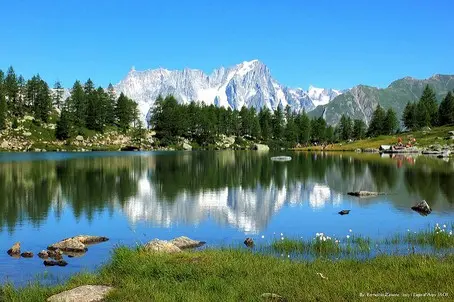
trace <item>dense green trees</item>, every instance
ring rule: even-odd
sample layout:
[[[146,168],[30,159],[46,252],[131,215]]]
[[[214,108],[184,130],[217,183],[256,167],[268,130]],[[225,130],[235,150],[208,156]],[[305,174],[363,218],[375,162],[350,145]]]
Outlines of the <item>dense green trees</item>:
[[[454,96],[450,91],[446,96],[440,104],[438,112],[439,116],[439,124],[442,125],[450,124],[454,124]]]
[[[405,127],[410,130],[417,130],[426,127],[440,126],[454,123],[454,96],[450,91],[442,101],[438,107],[438,105],[435,93],[427,84],[419,101],[415,103],[408,102],[403,113],[402,120]]]
[[[6,125],[6,121],[7,107],[4,89],[4,75],[2,71],[0,69],[0,130],[4,129]]]

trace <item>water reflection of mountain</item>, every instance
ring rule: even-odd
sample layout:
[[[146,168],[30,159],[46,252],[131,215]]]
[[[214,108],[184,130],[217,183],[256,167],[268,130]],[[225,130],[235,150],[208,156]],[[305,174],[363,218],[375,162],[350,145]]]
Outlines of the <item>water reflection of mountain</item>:
[[[91,220],[97,212],[106,211],[112,214],[115,208],[121,208],[132,222],[143,220],[155,225],[166,226],[178,223],[197,224],[209,217],[219,224],[228,225],[249,232],[255,232],[264,228],[274,214],[285,204],[305,204],[314,209],[321,209],[328,204],[341,204],[344,192],[362,189],[390,192],[394,194],[385,197],[397,208],[408,209],[415,200],[427,199],[436,211],[453,211],[454,183],[453,163],[419,157],[410,161],[382,158],[377,155],[355,155],[341,154],[329,155],[301,153],[292,155],[293,161],[285,163],[276,163],[269,160],[270,154],[260,154],[252,152],[181,152],[177,153],[152,153],[127,156],[96,157],[61,160],[47,160],[0,163],[0,226],[12,232],[17,224],[27,221],[38,227],[47,218],[52,206],[58,216],[68,205],[76,218],[83,216]],[[376,202],[372,200],[355,200],[360,203]]]

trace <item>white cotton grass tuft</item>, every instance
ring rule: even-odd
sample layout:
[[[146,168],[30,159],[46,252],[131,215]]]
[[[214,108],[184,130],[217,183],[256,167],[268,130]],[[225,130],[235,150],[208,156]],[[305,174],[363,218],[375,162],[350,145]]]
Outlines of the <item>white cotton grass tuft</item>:
[[[350,237],[350,235],[347,235],[346,238],[349,239]]]

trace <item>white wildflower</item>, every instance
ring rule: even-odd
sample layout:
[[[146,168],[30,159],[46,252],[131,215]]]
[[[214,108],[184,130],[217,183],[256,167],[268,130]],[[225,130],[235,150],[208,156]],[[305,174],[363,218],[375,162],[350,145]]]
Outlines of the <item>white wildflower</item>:
[[[350,237],[350,235],[347,235],[346,238],[349,239]]]
[[[263,240],[265,236],[263,235],[261,237]]]
[[[352,231],[352,229],[349,229],[350,234]]]

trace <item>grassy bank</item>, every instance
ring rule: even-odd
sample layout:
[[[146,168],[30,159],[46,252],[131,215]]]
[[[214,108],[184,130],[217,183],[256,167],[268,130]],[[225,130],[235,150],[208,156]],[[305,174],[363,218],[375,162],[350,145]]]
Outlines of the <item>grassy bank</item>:
[[[454,130],[454,126],[445,126],[431,129],[430,131],[418,131],[398,134],[390,136],[381,136],[373,138],[361,140],[349,143],[346,142],[329,145],[324,148],[320,146],[312,146],[294,149],[294,150],[309,151],[319,151],[323,150],[328,151],[354,151],[357,149],[363,149],[372,148],[376,149],[380,147],[380,145],[389,145],[396,144],[400,136],[405,144],[407,142],[409,137],[414,137],[417,142],[416,146],[425,147],[436,144],[443,145],[447,145],[454,144],[454,140],[447,140],[448,132]]]
[[[111,301],[263,301],[261,293],[277,293],[289,301],[354,301],[365,300],[360,295],[387,293],[398,294],[410,294],[410,299],[414,299],[414,294],[447,294],[446,301],[454,297],[454,255],[441,258],[420,255],[398,256],[381,256],[367,261],[350,260],[331,261],[321,258],[311,262],[282,259],[266,255],[254,254],[245,249],[228,249],[196,251],[170,255],[166,254],[150,254],[140,249],[119,248],[114,251],[111,261],[96,274],[83,274],[75,276],[65,285],[54,287],[31,286],[18,290],[10,286],[4,286],[1,290],[0,301],[43,301],[52,294],[84,284],[100,284],[113,285],[116,289],[106,300]],[[439,301],[442,297],[436,296],[425,300]]]

